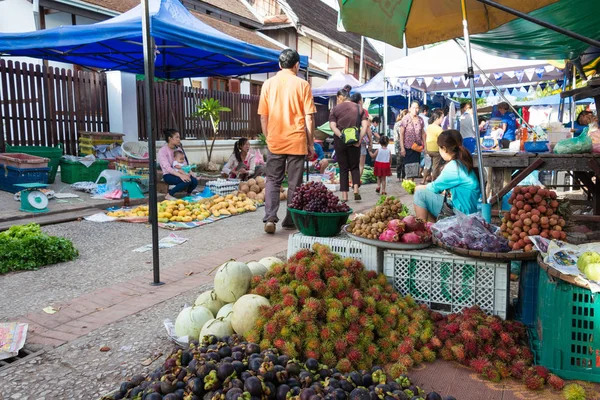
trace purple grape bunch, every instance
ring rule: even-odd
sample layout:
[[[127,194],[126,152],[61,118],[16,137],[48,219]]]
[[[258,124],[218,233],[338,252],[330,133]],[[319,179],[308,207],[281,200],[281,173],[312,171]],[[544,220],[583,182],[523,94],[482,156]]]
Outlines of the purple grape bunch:
[[[345,203],[340,202],[339,198],[328,189],[323,183],[319,182],[309,181],[296,189],[295,193],[289,205],[290,208],[311,212],[319,212],[326,213],[347,212],[350,210],[349,206]]]

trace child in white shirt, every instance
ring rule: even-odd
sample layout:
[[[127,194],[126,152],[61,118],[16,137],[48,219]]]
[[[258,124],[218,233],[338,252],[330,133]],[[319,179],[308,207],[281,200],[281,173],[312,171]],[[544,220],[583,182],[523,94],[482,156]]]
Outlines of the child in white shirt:
[[[374,174],[377,178],[377,184],[376,193],[380,193],[380,189],[382,195],[387,195],[386,189],[387,177],[391,175],[391,151],[388,147],[389,139],[387,136],[381,136],[379,140],[380,148],[374,151],[369,151],[371,157],[375,159],[374,168]]]

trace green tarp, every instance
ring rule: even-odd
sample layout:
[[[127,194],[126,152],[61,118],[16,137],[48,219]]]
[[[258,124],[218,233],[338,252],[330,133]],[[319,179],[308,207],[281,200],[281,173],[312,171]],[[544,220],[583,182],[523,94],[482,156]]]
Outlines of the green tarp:
[[[516,19],[486,33],[470,36],[473,45],[500,56],[527,59],[570,59],[582,54],[590,45],[521,19]],[[600,40],[600,0],[559,0],[561,1],[529,13],[533,17],[593,39]]]

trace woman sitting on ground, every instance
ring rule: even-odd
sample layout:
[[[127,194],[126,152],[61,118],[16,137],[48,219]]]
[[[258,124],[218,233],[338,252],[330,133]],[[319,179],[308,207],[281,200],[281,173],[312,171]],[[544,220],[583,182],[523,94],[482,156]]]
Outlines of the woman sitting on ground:
[[[165,197],[168,200],[175,200],[175,193],[186,190],[188,196],[197,187],[198,181],[191,172],[188,173],[181,169],[177,169],[173,167],[176,151],[184,153],[185,162],[187,163],[187,159],[181,145],[180,135],[178,131],[174,129],[165,129],[163,132],[166,143],[159,151],[157,158],[163,174],[163,180],[169,185],[174,187],[170,189]]]
[[[249,139],[245,138],[240,138],[234,145],[234,151],[229,158],[227,162],[222,169],[222,176],[225,178],[238,179],[245,181],[251,178],[264,175],[263,170],[264,169],[262,160],[257,160],[256,152],[251,151]]]
[[[472,156],[459,140],[460,132],[453,130],[446,130],[439,135],[437,141],[441,157],[447,162],[437,179],[425,186],[417,186],[413,199],[416,216],[430,222],[434,222],[442,209],[445,198],[448,205],[465,214],[470,214],[477,211],[477,203],[480,196],[480,186],[474,168]],[[451,199],[446,198],[449,193]],[[446,191],[446,196],[441,194]]]

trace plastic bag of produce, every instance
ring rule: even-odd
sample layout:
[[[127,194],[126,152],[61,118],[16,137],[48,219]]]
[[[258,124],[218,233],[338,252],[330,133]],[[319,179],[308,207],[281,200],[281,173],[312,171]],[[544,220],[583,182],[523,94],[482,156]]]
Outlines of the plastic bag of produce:
[[[572,154],[591,153],[593,146],[592,140],[588,133],[586,128],[580,136],[568,139],[562,140],[557,143],[554,148],[554,154]]]
[[[498,229],[487,223],[480,214],[474,214],[466,215],[455,210],[456,216],[446,218],[436,223],[432,226],[432,230],[435,237],[444,243],[449,246],[473,250],[488,252],[496,252],[500,253],[509,251],[508,242],[505,238],[497,234]]]

